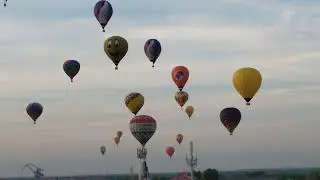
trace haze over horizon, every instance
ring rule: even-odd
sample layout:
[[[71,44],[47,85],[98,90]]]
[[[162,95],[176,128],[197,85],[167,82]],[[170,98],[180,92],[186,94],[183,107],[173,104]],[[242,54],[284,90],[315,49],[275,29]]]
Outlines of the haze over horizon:
[[[194,140],[195,148],[199,155],[199,169],[213,168],[224,170],[252,168],[263,168],[320,166],[320,136],[318,115],[320,100],[318,93],[320,89],[320,72],[318,68],[320,64],[320,4],[319,0],[290,1],[284,0],[203,0],[199,3],[193,0],[175,1],[163,0],[159,1],[141,0],[134,1],[112,0],[108,1],[113,5],[114,12],[104,34],[93,14],[93,8],[96,1],[63,0],[47,1],[40,0],[26,1],[8,0],[7,8],[0,8],[0,22],[1,26],[0,43],[0,79],[1,85],[0,120],[0,175],[4,177],[21,175],[21,168],[27,163],[33,163],[45,169],[44,176],[114,173],[128,173],[131,165],[139,165],[136,156],[136,148],[140,146],[130,133],[128,122],[133,117],[123,102],[125,95],[133,91],[140,92],[145,98],[145,104],[138,114],[146,114],[154,117],[157,121],[158,129],[146,146],[148,150],[147,161],[150,172],[164,172],[181,171],[186,169],[185,158],[190,140]],[[231,79],[233,74],[237,69],[246,66],[257,68],[263,76],[262,86],[249,107],[233,87]],[[184,89],[190,95],[187,104],[195,106],[195,113],[190,121],[174,100],[174,93],[178,90],[171,79],[171,69],[177,65],[186,65],[190,71],[190,77]],[[103,43],[110,35],[120,35],[128,40],[129,49],[116,72],[113,64],[103,51]],[[242,113],[242,120],[231,137],[220,121],[219,114],[222,108],[236,106]],[[150,38],[157,38],[162,46],[162,52],[153,69],[145,54],[143,48],[145,41]],[[63,61],[76,58],[81,64],[81,68],[72,85],[62,68]],[[36,100],[43,105],[44,110],[35,127],[25,111],[26,105]],[[113,139],[117,130],[122,130],[124,134],[118,148],[114,144]],[[173,145],[178,148],[171,160],[165,153],[165,147]],[[183,133],[185,138],[179,148],[174,137],[178,133]],[[107,148],[105,157],[101,156],[99,149],[104,143]]]

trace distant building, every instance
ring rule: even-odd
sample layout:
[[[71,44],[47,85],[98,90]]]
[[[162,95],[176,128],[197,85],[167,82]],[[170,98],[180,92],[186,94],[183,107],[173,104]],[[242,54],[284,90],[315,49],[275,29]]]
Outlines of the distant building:
[[[184,172],[177,174],[177,175],[170,179],[171,180],[191,180],[191,179],[188,172]]]

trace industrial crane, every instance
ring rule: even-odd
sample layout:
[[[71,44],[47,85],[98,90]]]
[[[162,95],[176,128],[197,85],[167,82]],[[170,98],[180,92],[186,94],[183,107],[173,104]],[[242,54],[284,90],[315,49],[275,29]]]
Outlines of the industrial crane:
[[[45,175],[41,172],[45,170],[43,169],[42,169],[34,165],[34,164],[29,163],[27,164],[22,168],[22,173],[24,169],[27,168],[33,173],[35,178],[38,179],[39,179]]]

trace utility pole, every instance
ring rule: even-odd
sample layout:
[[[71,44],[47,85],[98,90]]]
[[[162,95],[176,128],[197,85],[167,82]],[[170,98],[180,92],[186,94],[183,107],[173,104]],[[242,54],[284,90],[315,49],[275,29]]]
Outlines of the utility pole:
[[[190,141],[190,145],[189,158],[187,154],[186,156],[186,163],[190,170],[191,178],[191,180],[194,180],[194,175],[193,173],[195,168],[198,164],[197,154],[196,156],[194,156],[193,149],[193,143],[194,142]]]
[[[151,180],[149,173],[147,164],[146,163],[147,149],[142,146],[142,147],[137,149],[137,157],[139,161],[140,165],[139,168],[140,166],[139,176],[139,180]]]
[[[133,175],[133,166],[130,166],[130,180],[134,180]]]

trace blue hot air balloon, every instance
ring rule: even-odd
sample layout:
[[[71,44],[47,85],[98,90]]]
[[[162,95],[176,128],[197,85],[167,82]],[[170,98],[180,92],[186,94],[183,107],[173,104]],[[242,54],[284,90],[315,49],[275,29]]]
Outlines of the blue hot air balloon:
[[[107,25],[113,14],[113,10],[112,6],[108,1],[104,0],[101,0],[97,2],[94,7],[94,14],[97,20],[101,26],[103,30],[104,33],[105,31],[105,26]]]
[[[73,82],[73,78],[77,75],[80,69],[80,63],[78,61],[74,60],[67,60],[63,65],[63,69],[66,74],[70,77],[71,81],[72,82]]]
[[[28,106],[26,107],[26,111],[27,113],[31,118],[34,122],[34,124],[36,124],[36,120],[39,118],[43,111],[43,108],[41,104],[36,102],[35,102],[28,104]]]

